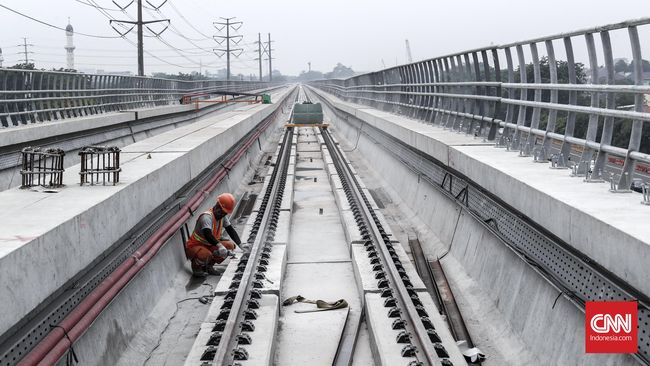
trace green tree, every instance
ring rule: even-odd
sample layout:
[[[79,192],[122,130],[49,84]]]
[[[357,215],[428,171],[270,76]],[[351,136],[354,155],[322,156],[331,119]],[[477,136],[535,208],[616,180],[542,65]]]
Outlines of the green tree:
[[[624,59],[620,59],[615,63],[614,68],[616,72],[627,72],[629,68],[629,66],[625,60]]]
[[[627,148],[633,121],[625,119],[615,119],[612,140],[612,144],[619,147]],[[589,115],[582,113],[576,113],[575,129],[573,135],[584,139],[588,127]],[[568,69],[568,63],[564,61],[556,61],[558,84],[569,84]],[[615,107],[634,105],[634,93],[615,93]],[[544,57],[540,61],[541,83],[550,83],[550,70],[548,58]],[[650,153],[650,128],[644,127],[642,133],[640,152]],[[568,112],[558,112],[557,116],[555,132],[564,134]],[[582,63],[575,63],[576,80],[577,84],[585,84],[587,80],[585,68]],[[588,92],[577,92],[577,104],[581,106],[590,106],[592,94]],[[548,119],[548,109],[540,109],[540,129],[545,129]],[[558,104],[569,104],[569,91],[558,91]],[[528,83],[534,83],[534,68],[532,63],[526,65],[526,75]],[[599,101],[600,108],[606,108],[606,93],[600,93]],[[542,102],[550,102],[550,90],[542,90]],[[601,116],[599,124],[596,141],[600,141],[604,120]],[[629,79],[621,79],[614,82],[619,85],[633,85],[633,81]],[[526,124],[530,125],[533,108],[526,108]],[[534,101],[534,90],[527,90],[526,100]],[[520,99],[520,92],[516,91],[514,95],[509,95],[504,91],[505,97]],[[499,115],[501,119],[505,118],[506,105],[501,107]],[[515,82],[520,82],[519,71],[518,68],[515,72]],[[502,69],[502,80],[507,80],[507,72]],[[515,109],[514,121],[516,122],[517,114],[517,109]],[[644,60],[644,65],[648,62]]]
[[[643,72],[650,72],[650,62],[647,60],[643,59],[641,63]],[[632,72],[634,71],[634,61],[631,61],[628,71]]]
[[[319,71],[313,70],[307,72],[303,71],[299,75],[296,80],[299,81],[307,81],[323,79],[324,77],[323,73]]]
[[[324,74],[325,78],[330,79],[336,79],[347,78],[355,75],[354,71],[351,67],[347,67],[341,63],[337,63],[337,65],[333,68],[332,72],[326,73]]]
[[[560,84],[569,84],[569,72],[568,61],[556,61],[557,79]],[[583,114],[577,114],[574,135],[578,136],[586,134],[588,116]],[[547,57],[540,58],[540,69],[541,83],[550,83],[550,68],[549,61]],[[575,62],[574,66],[577,84],[585,84],[587,80],[584,64]],[[557,114],[556,125],[555,131],[559,133],[564,133],[567,119],[567,113],[563,112]],[[526,64],[526,79],[527,83],[535,83],[533,63]],[[567,91],[558,91],[558,104],[569,104],[569,99],[570,93]],[[540,115],[540,129],[545,129],[548,121],[548,109],[542,109]],[[589,105],[589,95],[586,93],[577,93],[577,105]],[[507,90],[503,91],[505,96],[511,99],[520,99],[522,90],[514,90],[514,93],[509,95]],[[532,118],[533,108],[526,108],[525,124],[530,125]],[[546,102],[550,102],[550,90],[542,90],[541,101]],[[514,83],[521,83],[519,67],[514,70]],[[525,90],[527,100],[534,101],[534,89]],[[506,115],[507,106],[503,104],[498,115],[500,119],[504,119]],[[507,70],[501,70],[501,79],[507,82]],[[518,110],[515,106],[513,122],[517,122]]]
[[[18,69],[31,70],[35,70],[35,64],[33,63],[18,63],[11,67],[8,68],[13,69]]]

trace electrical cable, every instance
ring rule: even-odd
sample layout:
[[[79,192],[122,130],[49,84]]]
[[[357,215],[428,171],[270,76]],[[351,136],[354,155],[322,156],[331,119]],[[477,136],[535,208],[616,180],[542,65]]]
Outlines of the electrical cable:
[[[173,11],[177,13],[185,23],[187,23],[190,27],[203,36],[208,39],[213,40],[212,36],[208,36],[203,33],[196,28],[186,19],[184,15],[180,13],[180,11],[176,8],[171,0],[168,2]]]
[[[112,9],[98,6],[90,4],[81,0],[73,0],[77,2],[88,6],[97,8],[103,10],[117,12],[121,12],[120,10],[116,9]]]
[[[65,31],[67,29],[60,27],[56,26],[41,20],[37,19],[25,14],[10,8],[4,5],[0,4],[0,8],[1,7],[9,11],[31,20],[52,28]],[[112,39],[123,38],[120,36],[106,36],[89,34],[75,31],[75,35],[76,34],[88,37],[97,38],[108,39]]]

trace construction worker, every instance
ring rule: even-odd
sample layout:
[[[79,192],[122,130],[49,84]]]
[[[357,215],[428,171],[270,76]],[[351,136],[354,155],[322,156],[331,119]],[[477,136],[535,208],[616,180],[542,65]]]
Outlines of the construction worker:
[[[194,230],[185,245],[186,256],[191,261],[193,274],[197,276],[205,276],[206,273],[215,275],[219,274],[213,267],[214,264],[223,262],[227,257],[234,256],[235,243],[239,247],[241,241],[236,231],[232,226],[227,216],[233,212],[235,205],[235,199],[233,195],[229,193],[222,193],[217,197],[217,201],[213,208],[199,215]],[[232,240],[226,240],[221,238],[222,232],[224,228]]]

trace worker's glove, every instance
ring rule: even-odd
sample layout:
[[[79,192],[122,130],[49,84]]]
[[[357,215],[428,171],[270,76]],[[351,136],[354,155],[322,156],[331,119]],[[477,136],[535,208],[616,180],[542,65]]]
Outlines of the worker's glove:
[[[214,256],[223,258],[227,257],[230,251],[224,247],[222,246],[221,245],[218,249],[213,252],[213,254]]]
[[[224,258],[229,257],[235,257],[235,253],[222,246],[213,252],[213,256]]]

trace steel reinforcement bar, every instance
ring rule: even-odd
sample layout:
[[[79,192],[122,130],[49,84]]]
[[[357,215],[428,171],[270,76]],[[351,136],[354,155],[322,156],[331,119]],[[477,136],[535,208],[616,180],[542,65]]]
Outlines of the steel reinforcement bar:
[[[345,79],[314,81],[312,85],[348,101],[415,118],[450,129],[494,141],[497,147],[506,147],[525,156],[534,156],[536,162],[552,161],[561,167],[568,167],[569,160],[575,160],[574,171],[578,176],[587,176],[587,181],[610,180],[614,190],[629,190],[634,175],[646,181],[650,172],[650,140],[647,136],[650,125],[650,69],[642,56],[638,28],[650,24],[650,18],[635,20],[508,44],[475,49],[364,74]],[[618,72],[614,61],[628,54],[632,56],[628,75]],[[618,44],[615,51],[611,41],[612,36],[619,38],[628,37],[630,50]],[[586,54],[587,66],[576,61],[576,55]],[[565,60],[556,59],[556,50],[565,56]],[[623,77],[632,85],[620,85]],[[600,40],[601,47],[598,51],[596,39]],[[574,46],[579,46],[579,52],[574,52]],[[602,55],[599,65],[598,55]]]

